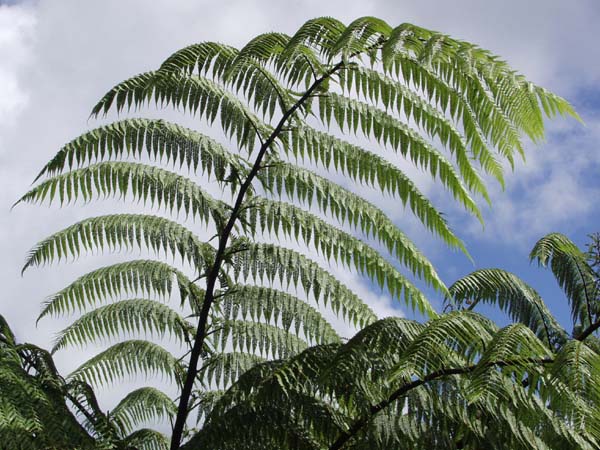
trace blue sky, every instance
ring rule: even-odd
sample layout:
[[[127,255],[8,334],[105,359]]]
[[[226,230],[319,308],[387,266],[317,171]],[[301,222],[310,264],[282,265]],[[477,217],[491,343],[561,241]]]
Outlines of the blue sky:
[[[18,275],[25,255],[34,243],[80,218],[111,210],[111,204],[61,209],[22,205],[9,213],[10,205],[27,190],[40,167],[65,143],[96,124],[87,120],[91,106],[113,84],[137,73],[154,68],[173,51],[196,41],[215,40],[239,46],[257,34],[274,30],[292,33],[301,23],[314,16],[331,15],[347,22],[362,15],[376,15],[393,25],[410,22],[474,42],[502,56],[527,77],[571,101],[584,120],[585,126],[571,119],[549,121],[546,143],[527,146],[527,163],[518,163],[513,173],[508,173],[506,191],[491,183],[492,209],[481,203],[486,223],[485,229],[444,201],[444,194],[424,176],[420,180],[421,186],[444,210],[453,229],[462,237],[475,261],[475,265],[459,253],[451,252],[390,202],[384,206],[432,260],[447,285],[476,268],[499,267],[516,273],[540,292],[562,323],[568,324],[569,313],[562,296],[549,272],[528,263],[528,252],[540,236],[553,231],[563,232],[581,246],[587,243],[586,235],[599,230],[600,176],[600,51],[597,46],[600,5],[596,0],[566,2],[559,0],[509,0],[501,2],[423,0],[354,2],[305,0],[285,2],[265,1],[235,1],[209,2],[185,0],[108,0],[101,2],[82,2],[78,0],[41,0],[33,2],[0,2],[0,256],[0,281],[4,289],[0,302],[0,313],[7,316],[21,338],[46,346],[50,339],[67,322],[59,320],[42,321],[36,329],[34,319],[44,298],[64,286],[67,281],[109,259],[96,257],[71,265],[63,265],[31,271],[23,279]],[[380,315],[401,314],[403,310],[357,276],[339,274],[360,294],[366,296]],[[61,369],[72,370],[76,362],[72,355],[57,355]]]

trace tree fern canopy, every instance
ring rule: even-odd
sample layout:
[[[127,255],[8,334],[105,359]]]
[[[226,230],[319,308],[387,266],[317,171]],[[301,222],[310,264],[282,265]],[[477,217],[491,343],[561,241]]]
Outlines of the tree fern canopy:
[[[481,220],[478,200],[490,201],[485,181],[487,173],[503,184],[502,163],[524,153],[523,136],[539,142],[544,136],[543,116],[576,115],[565,100],[531,83],[491,53],[471,44],[408,24],[394,27],[375,17],[362,17],[347,25],[327,16],[307,21],[291,36],[280,33],[261,34],[240,49],[213,42],[196,43],[172,54],[157,69],[131,77],[109,90],[92,109],[92,117],[115,113],[136,114],[147,107],[170,108],[204,121],[203,132],[162,120],[129,117],[88,131],[65,145],[41,170],[34,186],[19,202],[68,204],[112,197],[158,209],[161,215],[122,213],[87,218],[51,235],[32,249],[22,270],[95,252],[142,250],[155,258],[122,262],[87,273],[48,299],[40,316],[78,312],[83,314],[59,334],[54,350],[106,340],[114,345],[94,356],[68,377],[67,382],[107,383],[139,373],[169,377],[181,392],[176,409],[154,390],[137,391],[126,398],[113,417],[116,431],[132,445],[145,440],[158,448],[165,443],[149,429],[134,430],[149,414],[173,420],[172,449],[177,449],[188,434],[192,410],[216,431],[220,425],[208,413],[230,383],[257,372],[282,385],[293,373],[278,364],[260,361],[277,358],[310,365],[348,350],[329,320],[333,314],[356,326],[380,327],[371,308],[330,270],[338,263],[437,324],[439,333],[426,336],[416,323],[394,322],[387,325],[418,343],[404,349],[415,361],[397,360],[397,377],[426,376],[427,370],[440,370],[449,359],[469,364],[488,357],[482,346],[499,332],[477,315],[440,316],[412,280],[417,279],[444,296],[450,294],[428,259],[385,211],[385,204],[367,201],[365,188],[388,197],[449,246],[469,254],[437,205],[418,188],[412,173],[393,161],[401,160],[438,182],[459,207]],[[285,443],[313,449],[320,439],[347,425],[348,411],[358,411],[376,397],[365,387],[364,398],[341,398],[340,410],[312,392],[286,390],[318,435],[307,436],[302,424],[279,409],[268,410],[265,425],[276,421],[298,432]],[[501,337],[536,350],[538,330],[532,335],[515,331]],[[175,355],[159,344],[162,337],[179,341],[181,354]],[[253,413],[240,401],[240,418]],[[457,332],[453,347],[441,337]],[[460,397],[458,383],[446,387]],[[416,427],[413,416],[400,426]],[[452,413],[460,415],[461,396]],[[544,321],[542,312],[528,322]],[[478,334],[478,346],[468,340]],[[309,422],[320,416],[331,420]],[[382,414],[378,420],[396,420]],[[317,343],[323,351],[308,348]]]

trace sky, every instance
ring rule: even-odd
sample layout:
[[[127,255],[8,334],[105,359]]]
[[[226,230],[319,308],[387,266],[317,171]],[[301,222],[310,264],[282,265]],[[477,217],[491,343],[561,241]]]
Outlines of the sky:
[[[470,41],[499,54],[529,79],[570,100],[586,124],[570,119],[548,121],[546,142],[527,146],[527,159],[506,174],[506,190],[493,183],[489,186],[493,207],[480,203],[485,219],[485,228],[450,205],[444,210],[453,229],[465,242],[475,262],[447,249],[392,201],[385,202],[384,209],[402,226],[430,258],[447,285],[477,268],[499,267],[516,273],[540,292],[561,322],[568,324],[569,312],[562,295],[548,271],[529,264],[528,253],[538,238],[550,232],[562,232],[583,247],[589,234],[599,230],[600,177],[600,51],[597,46],[600,3],[595,0],[505,0],[501,2],[423,0],[321,1],[273,1],[111,0],[84,2],[77,0],[41,0],[37,1],[0,1],[0,284],[0,313],[6,316],[20,339],[46,347],[67,320],[35,320],[45,297],[65,286],[71,279],[111,260],[112,256],[96,255],[77,262],[30,270],[21,278],[20,270],[29,248],[46,236],[82,218],[112,211],[116,204],[104,202],[66,208],[20,205],[11,211],[11,205],[27,190],[42,166],[67,142],[98,123],[88,119],[92,105],[114,84],[133,75],[156,67],[172,52],[192,43],[210,40],[240,46],[259,33],[277,30],[291,34],[307,19],[328,14],[348,23],[359,16],[374,15],[393,25],[409,22]],[[406,314],[405,310],[358,276],[336,269],[336,273],[372,306],[379,316]],[[446,206],[443,193],[428,178],[415,174],[422,189],[441,205]],[[56,356],[60,369],[69,373],[82,359],[80,352],[64,352]],[[430,292],[432,302],[439,306],[440,300]],[[108,406],[112,395],[104,394]]]

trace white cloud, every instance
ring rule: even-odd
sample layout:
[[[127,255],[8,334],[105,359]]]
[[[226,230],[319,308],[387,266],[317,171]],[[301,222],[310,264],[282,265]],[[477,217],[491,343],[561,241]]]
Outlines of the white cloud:
[[[19,80],[20,72],[22,68],[31,62],[31,49],[36,20],[33,12],[30,8],[0,5],[0,128],[14,125],[20,112],[24,109],[29,98]]]

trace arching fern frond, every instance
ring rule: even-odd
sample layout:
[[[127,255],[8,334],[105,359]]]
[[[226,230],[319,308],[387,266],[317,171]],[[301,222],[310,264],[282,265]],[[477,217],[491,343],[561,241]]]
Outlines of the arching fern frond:
[[[461,306],[466,304],[468,309],[474,309],[481,302],[497,305],[502,310],[507,312],[511,319],[522,323],[532,329],[538,337],[553,346],[558,342],[564,342],[566,333],[548,309],[536,291],[513,274],[499,269],[481,269],[470,274],[457,281],[449,288],[451,300]]]
[[[214,174],[215,178],[220,181],[224,180],[234,173],[243,173],[245,169],[244,161],[238,156],[229,152],[214,140],[197,132],[163,120],[139,119],[121,120],[89,131],[65,145],[41,171],[36,180],[44,175],[51,176],[61,173],[66,170],[80,167],[87,164],[108,159],[117,159],[129,157],[140,158],[145,155],[154,160],[160,161],[164,159],[175,167],[185,165],[187,169],[195,171],[200,168],[201,172],[210,175]]]
[[[123,442],[126,447],[139,449],[140,450],[167,450],[169,447],[169,441],[166,435],[152,429],[144,428],[135,431],[123,439]]]
[[[116,423],[122,435],[124,436],[132,432],[136,425],[145,422],[156,420],[160,421],[172,418],[176,412],[176,405],[166,394],[156,388],[148,387],[142,387],[131,392],[119,402],[111,412],[111,420]]]
[[[544,267],[549,266],[560,286],[564,291],[570,304],[573,318],[579,320],[583,326],[588,327],[594,322],[593,316],[597,317],[600,312],[597,303],[600,297],[599,286],[596,281],[597,277],[592,269],[588,264],[584,253],[576,247],[574,243],[564,235],[557,233],[551,233],[540,239],[534,246],[530,254],[530,261],[535,260]]]
[[[45,239],[31,250],[22,271],[31,266],[38,266],[70,257],[77,258],[83,251],[129,249],[135,246],[153,251],[158,254],[162,252],[174,258],[178,256],[184,261],[192,263],[198,268],[204,267],[205,263],[210,260],[213,250],[211,246],[203,242],[185,227],[177,223],[158,216],[126,214],[120,214],[95,217],[84,220],[61,231]]]
[[[114,197],[118,195],[126,201],[129,193],[134,200],[158,207],[163,207],[170,212],[183,212],[206,223],[210,220],[219,223],[225,218],[225,207],[201,189],[197,184],[186,178],[175,173],[153,166],[128,162],[103,162],[50,178],[32,189],[19,200],[22,202],[41,203],[46,200],[50,204],[56,199],[60,204],[69,203],[80,198],[87,202],[96,197]]]
[[[147,377],[160,375],[175,381],[180,379],[182,372],[182,367],[180,362],[166,350],[158,345],[145,340],[128,340],[116,344],[86,361],[68,376],[73,379],[82,380],[97,386],[113,383],[117,380],[139,373],[145,373]]]
[[[378,399],[391,406],[390,393],[398,383],[423,383],[414,395],[461,391],[467,377],[424,379],[451,364],[474,364],[487,355],[497,329],[472,311],[440,317],[413,281],[415,277],[445,296],[449,292],[429,261],[378,204],[368,202],[358,190],[318,175],[324,169],[365,185],[409,208],[421,223],[450,246],[468,252],[441,212],[416,186],[411,176],[370,146],[388,147],[444,187],[454,202],[481,219],[475,196],[489,200],[482,171],[502,181],[502,163],[525,151],[521,134],[537,141],[543,137],[543,115],[575,114],[564,100],[531,83],[490,52],[433,31],[406,24],[394,28],[379,18],[361,17],[346,26],[335,18],[312,18],[290,36],[276,32],[261,34],[239,49],[208,41],[178,50],[156,69],[118,83],[93,107],[92,116],[129,112],[147,107],[167,107],[200,118],[228,140],[231,150],[201,133],[159,119],[126,119],[87,132],[64,146],[39,174],[40,181],[19,201],[68,203],[110,197],[161,207],[164,213],[195,219],[215,229],[214,236],[204,241],[183,225],[166,218],[137,214],[116,214],[86,219],[50,236],[30,251],[24,269],[79,256],[85,252],[138,249],[176,260],[195,274],[189,277],[175,267],[152,261],[121,263],[88,273],[47,300],[40,317],[78,311],[85,313],[60,335],[57,347],[106,338],[159,338],[168,333],[186,341],[189,321],[196,328],[189,353],[177,358],[149,340],[135,339],[114,345],[85,363],[71,378],[103,384],[137,373],[168,373],[181,391],[173,426],[172,449],[179,448],[186,431],[186,417],[206,388],[233,385],[214,406],[238,399],[220,410],[241,424],[258,417],[262,424],[240,444],[234,436],[220,447],[215,440],[223,424],[209,411],[202,412],[205,444],[217,448],[336,448],[397,441],[354,439],[352,417],[386,426],[393,414],[371,421],[385,407],[372,402]],[[283,237],[316,250],[329,264],[339,263],[433,320],[422,326],[406,320],[384,322],[350,342],[337,356],[325,349],[339,346],[339,336],[323,314],[308,305],[312,300],[355,325],[366,326],[377,320],[371,308],[328,270],[298,252],[262,240]],[[476,447],[485,447],[489,440],[482,421],[502,421],[498,434],[518,445],[547,443],[546,434],[535,441],[535,431],[542,425],[527,422],[521,433],[511,432],[512,410],[499,420],[487,404],[478,409],[461,394],[451,406],[407,420],[404,425],[434,432],[453,430]],[[535,296],[522,286],[513,293],[521,306],[505,307],[540,335],[540,317],[533,311]],[[584,309],[580,297],[572,301],[585,329],[579,334],[591,344],[599,315],[587,296]],[[149,431],[134,432],[118,444],[161,448],[165,439]],[[312,380],[292,372],[304,364],[312,374],[331,366],[324,355],[329,355],[340,370],[338,378]],[[268,358],[295,355],[293,364],[260,363],[247,379],[240,373],[258,362],[257,353]],[[341,133],[360,134],[360,146],[326,132],[332,122]],[[154,301],[180,295],[182,314]],[[503,346],[530,344],[528,332],[516,333]],[[252,402],[271,393],[278,402],[272,410]],[[423,447],[443,441],[418,435],[409,443]],[[196,171],[223,193],[212,198]],[[272,423],[276,418],[289,429],[274,437]],[[500,291],[492,286],[483,297],[496,302]],[[323,343],[319,351],[303,351],[309,343]],[[287,160],[294,158],[313,164],[302,168]],[[288,292],[296,287],[306,302]],[[356,394],[345,393],[356,379]],[[397,403],[392,412],[401,415],[403,408]],[[260,375],[265,384],[254,387]]]
[[[201,297],[202,291],[196,286],[181,272],[173,267],[160,261],[146,260],[135,260],[127,262],[115,264],[95,270],[84,275],[57,293],[48,298],[44,304],[38,320],[47,315],[56,315],[77,310],[82,311],[88,306],[124,295],[141,294],[163,298],[170,296],[174,289],[173,282],[175,281],[182,303],[191,297]]]
[[[54,343],[52,353],[69,345],[78,345],[82,346],[98,340],[108,340],[125,335],[137,335],[142,334],[160,337],[173,337],[180,343],[189,342],[193,331],[193,326],[167,305],[149,299],[128,299],[97,308],[85,314],[59,333]]]

